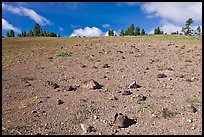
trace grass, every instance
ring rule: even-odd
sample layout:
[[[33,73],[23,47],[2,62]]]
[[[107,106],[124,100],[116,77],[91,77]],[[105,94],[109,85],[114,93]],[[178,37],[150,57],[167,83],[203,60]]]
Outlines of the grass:
[[[198,97],[194,97],[196,96],[192,97],[188,97],[186,100],[186,102],[187,102],[196,106],[197,108],[199,104],[199,100]]]
[[[62,57],[67,56],[71,56],[73,54],[70,52],[58,52],[54,54],[57,56],[64,56]]]

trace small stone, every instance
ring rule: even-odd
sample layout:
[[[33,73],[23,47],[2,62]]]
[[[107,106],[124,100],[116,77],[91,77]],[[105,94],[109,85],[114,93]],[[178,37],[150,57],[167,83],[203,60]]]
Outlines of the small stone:
[[[198,111],[193,105],[189,105],[188,107],[187,105],[187,111],[191,113],[196,113]]]
[[[127,87],[130,88],[137,88],[141,87],[141,86],[137,84],[135,80]]]
[[[38,112],[35,110],[34,109],[31,113],[35,114],[36,113]]]
[[[65,102],[60,99],[57,100],[58,105],[60,105],[64,103]]]
[[[194,128],[196,127],[191,127],[192,130],[196,129]]]
[[[145,70],[149,70],[149,68],[147,67],[145,67]]]
[[[80,125],[82,129],[85,133],[90,133],[92,130],[91,126],[86,124],[80,124]]]
[[[111,67],[107,64],[104,64],[103,67],[104,68],[108,68]]]
[[[82,64],[81,63],[80,67],[83,68],[88,67],[86,65]]]
[[[126,90],[124,91],[123,91],[122,95],[128,95],[133,94],[129,91],[131,90]]]
[[[138,95],[137,96],[138,99],[137,102],[145,101],[147,97],[142,94],[140,94]]]
[[[187,120],[188,123],[192,123],[192,120],[190,119]]]
[[[90,89],[101,89],[102,88],[102,84],[101,86],[97,81],[93,80],[90,80],[86,82],[85,83],[82,87]]]
[[[99,117],[95,115],[94,116],[93,118],[95,119],[98,119]]]
[[[49,59],[53,59],[53,57],[51,56],[49,57],[47,58]]]
[[[157,75],[157,78],[166,78],[168,76],[166,74],[160,73]]]
[[[77,88],[71,85],[72,86],[68,86],[70,87],[66,90],[69,91],[76,91],[77,89]]]

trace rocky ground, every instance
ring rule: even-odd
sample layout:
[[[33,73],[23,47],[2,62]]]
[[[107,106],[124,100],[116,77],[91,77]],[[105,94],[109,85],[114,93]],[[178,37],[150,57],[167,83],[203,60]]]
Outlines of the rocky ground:
[[[172,36],[164,35],[159,36],[129,37],[103,37],[81,38],[2,38],[2,134],[20,134],[27,135],[40,134],[45,135],[49,134],[78,135],[108,135],[133,134],[137,135],[174,134],[183,134],[185,135],[202,134],[202,41],[201,37]]]

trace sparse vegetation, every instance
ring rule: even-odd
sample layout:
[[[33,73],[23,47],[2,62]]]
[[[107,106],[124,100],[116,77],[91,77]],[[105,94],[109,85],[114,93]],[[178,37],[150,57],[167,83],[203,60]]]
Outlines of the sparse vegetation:
[[[58,52],[54,54],[57,56],[71,56],[73,54],[70,52]]]

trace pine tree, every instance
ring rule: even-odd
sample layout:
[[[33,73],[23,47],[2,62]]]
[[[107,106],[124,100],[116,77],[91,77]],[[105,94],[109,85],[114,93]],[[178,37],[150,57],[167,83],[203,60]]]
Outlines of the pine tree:
[[[11,37],[9,32],[7,32],[6,35],[7,37]]]
[[[113,30],[109,30],[108,32],[108,36],[114,36],[114,34]]]
[[[10,30],[10,37],[15,37],[15,34],[13,30]]]
[[[137,25],[135,32],[134,36],[135,35],[136,36],[140,35],[140,29]]]
[[[34,35],[32,30],[30,29],[27,35],[29,37],[33,37]]]
[[[192,33],[192,28],[191,30],[190,26],[194,21],[194,19],[193,18],[189,18],[186,22],[186,26],[184,27],[182,27],[182,33],[183,31],[185,35],[191,35]]]
[[[128,35],[134,35],[134,31],[135,27],[134,29],[134,24],[130,24],[132,25],[128,28],[127,34],[128,32]]]
[[[39,24],[37,23],[35,23],[34,30],[34,36],[39,36],[40,32],[41,32],[41,28]]]
[[[199,25],[196,30],[196,34],[199,35],[201,35],[201,29]]]
[[[142,29],[141,34],[141,35],[145,35],[145,33],[144,29]]]

